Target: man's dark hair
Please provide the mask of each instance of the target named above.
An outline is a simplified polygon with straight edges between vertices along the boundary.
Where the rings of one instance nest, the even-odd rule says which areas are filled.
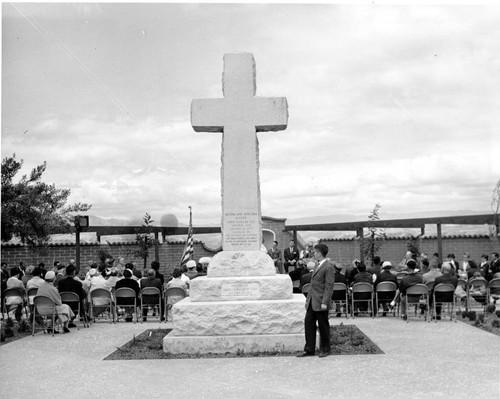
[[[373,259],[373,263],[376,265],[379,265],[381,262],[381,258],[379,256],[375,256]]]
[[[439,257],[439,255],[436,251],[433,255],[435,257]]]
[[[203,265],[201,263],[197,263],[196,270],[198,272],[203,272]]]
[[[142,278],[142,274],[140,270],[138,269],[134,269],[133,272],[134,276],[136,276],[136,278],[140,279]]]
[[[452,253],[450,253],[446,256],[449,258],[455,259],[455,255]]]
[[[499,258],[499,253],[497,252],[492,252],[493,255],[497,258]]]
[[[328,250],[329,250],[327,245],[323,244],[318,244],[314,246],[314,249],[318,250],[322,255],[324,258],[328,254]]]
[[[70,264],[66,267],[66,274],[69,276],[73,276],[75,273],[76,269],[74,265]]]
[[[38,268],[34,268],[33,272],[32,273],[33,277],[38,276],[42,275],[41,274],[41,270]]]
[[[151,268],[156,271],[158,271],[160,267],[160,263],[156,260],[151,262]]]
[[[406,264],[406,266],[412,269],[415,269],[417,267],[417,263],[412,259],[410,259]]]
[[[132,270],[134,269],[134,265],[131,263],[126,263],[125,265],[125,269],[129,269]]]
[[[21,273],[19,268],[18,267],[14,267],[12,268],[11,268],[10,272],[10,276],[13,277],[19,275]]]
[[[131,270],[127,269],[125,269],[123,273],[123,276],[126,278],[130,278],[132,277],[132,273]]]
[[[181,276],[182,274],[181,270],[179,269],[181,268],[175,268],[172,273],[172,276],[175,278],[177,278]]]
[[[488,255],[484,254],[483,254],[480,256],[486,260],[490,259],[489,258]]]
[[[38,265],[39,268],[45,268],[45,264],[42,262],[41,261]]]
[[[423,259],[422,262],[423,265],[427,267],[428,267],[430,263],[429,263],[428,259]]]
[[[54,261],[53,266],[59,266],[60,262],[58,261]]]
[[[366,270],[366,264],[365,266],[364,262],[360,262],[357,267],[358,271],[361,272],[365,272]]]

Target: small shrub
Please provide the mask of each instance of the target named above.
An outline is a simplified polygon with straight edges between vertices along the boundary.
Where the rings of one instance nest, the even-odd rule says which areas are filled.
[[[492,327],[496,328],[500,328],[500,320],[498,319],[493,319],[491,323]]]
[[[475,327],[479,327],[481,324],[481,322],[479,320],[475,320],[474,325]]]
[[[498,311],[495,311],[496,316],[499,318],[500,318],[500,310],[496,310]]]
[[[468,313],[467,311],[467,316],[465,317],[468,317],[470,321],[475,321],[477,315],[475,311],[469,311]]]
[[[496,306],[492,304],[491,304],[486,307],[486,312],[492,314],[495,312],[496,308]]]
[[[484,313],[482,313],[478,315],[478,320],[480,323],[484,323],[485,316]]]

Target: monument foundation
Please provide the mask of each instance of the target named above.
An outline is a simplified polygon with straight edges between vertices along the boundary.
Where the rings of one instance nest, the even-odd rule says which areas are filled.
[[[260,250],[262,243],[258,148],[257,132],[285,130],[287,124],[288,114],[286,98],[274,98],[256,97],[255,64],[252,53],[224,55],[223,99],[193,100],[191,108],[191,123],[196,132],[223,132],[221,177],[222,183],[222,241],[223,251],[214,256],[210,262],[207,276],[193,279],[190,288],[190,296],[174,305],[172,311],[174,329],[163,339],[163,351],[176,354],[185,353],[207,353],[285,351],[298,351],[304,348],[304,329],[305,299],[303,295],[294,295],[289,275],[276,275],[274,263],[268,254]]]

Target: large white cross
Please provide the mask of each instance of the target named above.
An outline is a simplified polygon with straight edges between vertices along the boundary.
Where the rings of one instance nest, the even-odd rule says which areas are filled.
[[[256,97],[255,61],[251,53],[224,54],[223,91],[224,98],[214,99],[193,100],[191,106],[191,123],[196,132],[222,132],[222,165],[221,169],[222,191],[222,246],[225,251],[259,250],[261,246],[261,207],[260,200],[258,142],[256,132],[286,130],[288,117],[287,102],[285,97]]]

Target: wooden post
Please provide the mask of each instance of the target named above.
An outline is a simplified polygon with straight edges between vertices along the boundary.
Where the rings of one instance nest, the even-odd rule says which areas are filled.
[[[159,261],[159,235],[158,231],[156,231],[154,232],[155,244],[155,261]]]
[[[79,270],[80,266],[80,227],[78,226],[77,225],[75,234],[76,234],[75,242],[76,246],[76,265]]]
[[[359,260],[362,262],[364,262],[364,258],[363,251],[361,243],[362,243],[363,235],[363,228],[361,227],[357,229],[357,234],[359,245]]]
[[[442,263],[443,258],[442,239],[442,235],[441,224],[437,224],[437,238],[438,250],[439,262]]]

